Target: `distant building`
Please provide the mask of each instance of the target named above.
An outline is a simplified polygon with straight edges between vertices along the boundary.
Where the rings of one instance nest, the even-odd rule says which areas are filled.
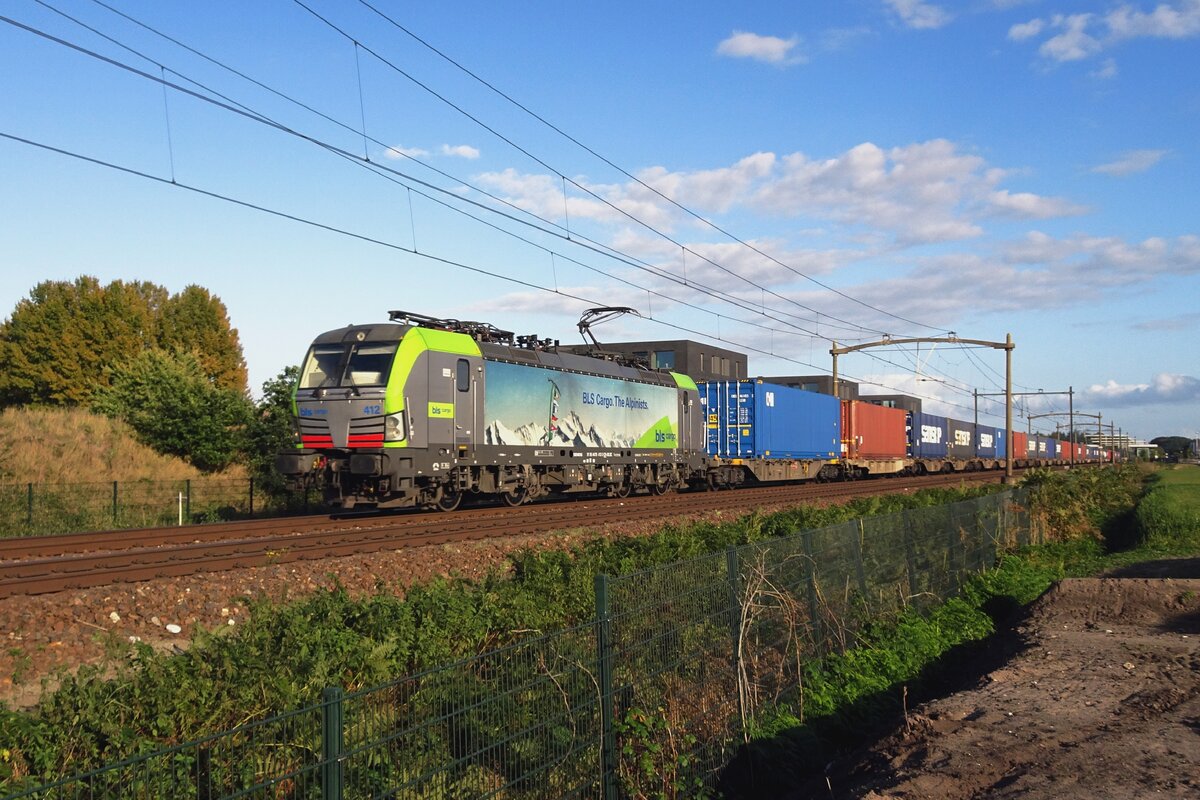
[[[667,341],[654,341],[602,343],[601,350],[641,361],[654,369],[666,369],[685,374],[697,381],[716,380],[736,380],[748,377],[748,356],[743,353],[689,340],[671,340]],[[560,346],[560,350],[585,355],[592,350],[588,345]]]
[[[806,391],[829,395],[833,394],[831,375],[810,375],[808,376],[765,376],[761,378],[764,382],[797,388]],[[859,386],[857,382],[838,379],[838,396],[844,400],[850,400],[859,399]]]
[[[860,395],[858,399],[865,402],[892,408],[899,408],[912,413],[922,413],[922,399],[901,394],[888,394],[886,395]]]

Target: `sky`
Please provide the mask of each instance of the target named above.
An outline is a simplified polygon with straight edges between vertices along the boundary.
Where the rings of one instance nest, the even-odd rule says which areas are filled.
[[[389,309],[484,323],[576,344],[579,313],[592,306],[630,306],[638,311],[594,329],[601,341],[690,338],[748,352],[752,375],[829,373],[831,347],[907,338],[1011,339],[1017,430],[1055,431],[1069,405],[1137,437],[1200,436],[1200,12],[1200,0],[1153,2],[842,0],[838,2],[399,3],[392,0],[281,0],[175,3],[122,0],[9,0],[0,7],[0,309],[4,318],[44,280],[149,280],[176,291],[197,283],[222,298],[241,339],[253,391],[300,358],[318,332],[386,319]],[[868,393],[904,392],[924,398],[926,411],[971,420],[977,401],[981,420],[1003,423],[1004,351],[948,342],[873,348],[839,358],[839,372]]]

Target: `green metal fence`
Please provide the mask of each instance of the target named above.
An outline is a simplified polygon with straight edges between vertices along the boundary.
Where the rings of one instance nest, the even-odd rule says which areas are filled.
[[[305,513],[319,504],[319,494],[298,492],[282,495],[268,494],[252,478],[240,480],[111,481],[51,484],[0,484],[0,538],[141,527],[153,527],[247,518],[283,513]]]
[[[839,524],[614,578],[596,577],[597,618],[589,623],[355,693],[329,688],[319,704],[205,739],[141,756],[52,784],[20,790],[9,797],[48,800],[119,798],[396,798],[539,798],[698,797],[708,792],[761,712],[782,703],[802,714],[799,678],[805,662],[854,646],[859,626],[871,619],[913,604],[932,604],[953,594],[965,578],[993,565],[1000,550],[1036,539],[1020,490],[949,505]]]

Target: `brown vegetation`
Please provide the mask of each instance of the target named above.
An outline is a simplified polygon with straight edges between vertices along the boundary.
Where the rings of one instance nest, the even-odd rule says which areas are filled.
[[[0,482],[65,483],[72,482],[207,479],[246,479],[246,470],[237,464],[217,475],[204,473],[178,458],[159,454],[136,440],[130,427],[123,422],[77,408],[28,407],[0,409]]]

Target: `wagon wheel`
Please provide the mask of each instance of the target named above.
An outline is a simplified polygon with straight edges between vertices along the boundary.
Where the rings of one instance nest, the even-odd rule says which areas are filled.
[[[456,510],[462,502],[462,493],[455,488],[451,487],[443,487],[442,491],[435,504],[438,510],[448,512]]]
[[[510,491],[504,491],[499,494],[506,506],[515,507],[519,506],[527,501],[529,494],[527,487],[522,486]]]

